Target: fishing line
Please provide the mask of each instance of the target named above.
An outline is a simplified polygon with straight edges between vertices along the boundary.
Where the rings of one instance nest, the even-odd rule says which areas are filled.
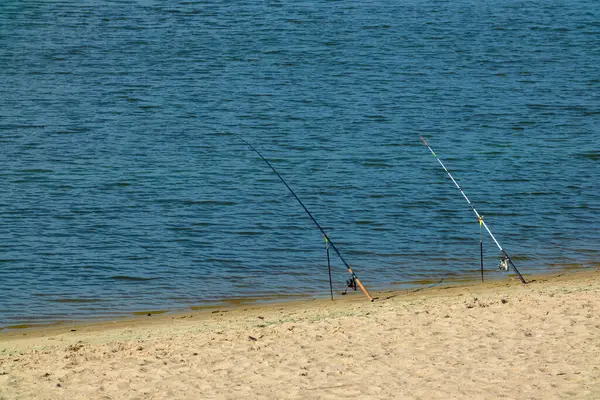
[[[365,295],[370,301],[374,300],[367,290],[358,278],[350,266],[345,260],[335,245],[321,226],[292,189],[283,178],[265,157],[252,145],[239,135],[232,134],[237,137],[247,145],[255,152],[259,155],[259,156],[273,171],[292,194],[318,228],[320,230],[328,244],[335,252],[346,267],[351,276],[351,280],[357,284]]]
[[[523,284],[527,283],[521,274],[518,270],[508,254],[501,246],[492,233],[485,222],[466,195],[442,162],[435,153],[422,136],[419,137],[425,145],[436,159],[448,175],[457,188],[468,203],[480,222],[480,223],[486,230],[497,246],[503,254],[502,258],[499,265],[499,268],[508,271],[510,265],[516,273]]]

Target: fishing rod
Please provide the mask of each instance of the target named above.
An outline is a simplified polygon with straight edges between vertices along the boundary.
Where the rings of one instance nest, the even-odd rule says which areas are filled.
[[[325,231],[306,207],[300,199],[283,178],[265,157],[252,145],[239,135],[233,134],[247,145],[255,152],[259,155],[259,156],[273,171],[292,194],[321,232],[326,240],[326,244],[334,250],[342,262],[346,267],[352,278],[348,282],[348,287],[353,287],[356,291],[356,285],[358,285],[367,298],[371,301],[375,301],[361,282],[350,266],[345,260],[338,249],[329,237]],[[331,280],[330,282],[330,288],[331,286]]]
[[[501,246],[492,233],[483,219],[483,216],[480,215],[466,195],[439,158],[421,135],[420,138],[445,171],[468,203],[473,211],[476,215],[480,223],[486,230],[497,246],[503,254],[503,258],[501,259],[499,267],[504,270],[508,271],[510,265],[516,273],[523,284],[527,283],[521,274],[518,270],[510,257],[507,253]],[[480,244],[480,248],[482,249],[482,244]]]

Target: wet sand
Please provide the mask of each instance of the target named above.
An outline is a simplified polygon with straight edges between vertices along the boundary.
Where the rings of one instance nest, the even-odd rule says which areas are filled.
[[[600,399],[600,271],[581,271],[560,276],[538,277],[527,286],[512,278],[494,282],[375,293],[376,301],[370,304],[359,292],[331,301],[326,299],[149,316],[126,320],[54,326],[41,329],[0,331],[0,399],[335,399],[355,397],[374,399],[531,399]]]

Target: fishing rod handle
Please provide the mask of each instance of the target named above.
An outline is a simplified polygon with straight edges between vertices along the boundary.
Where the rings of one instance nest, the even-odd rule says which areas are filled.
[[[356,275],[352,272],[354,278],[356,282],[359,286],[362,291],[369,300],[369,301],[373,302],[374,300],[372,296],[370,295],[368,291]],[[351,269],[349,270],[351,271]]]
[[[515,265],[510,257],[506,252],[507,251],[502,250],[502,251],[509,263],[510,264],[520,280],[523,284],[527,284],[527,282],[521,274]]]

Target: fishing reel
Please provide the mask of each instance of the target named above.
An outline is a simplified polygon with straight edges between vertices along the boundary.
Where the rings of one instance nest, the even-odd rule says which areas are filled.
[[[504,256],[503,255],[498,265],[498,268],[503,271],[508,271],[509,269],[508,261],[508,257]]]
[[[355,292],[357,289],[357,285],[356,280],[354,276],[353,276],[345,282],[347,286],[345,290],[342,294],[342,295],[346,295],[349,288],[353,289]]]

